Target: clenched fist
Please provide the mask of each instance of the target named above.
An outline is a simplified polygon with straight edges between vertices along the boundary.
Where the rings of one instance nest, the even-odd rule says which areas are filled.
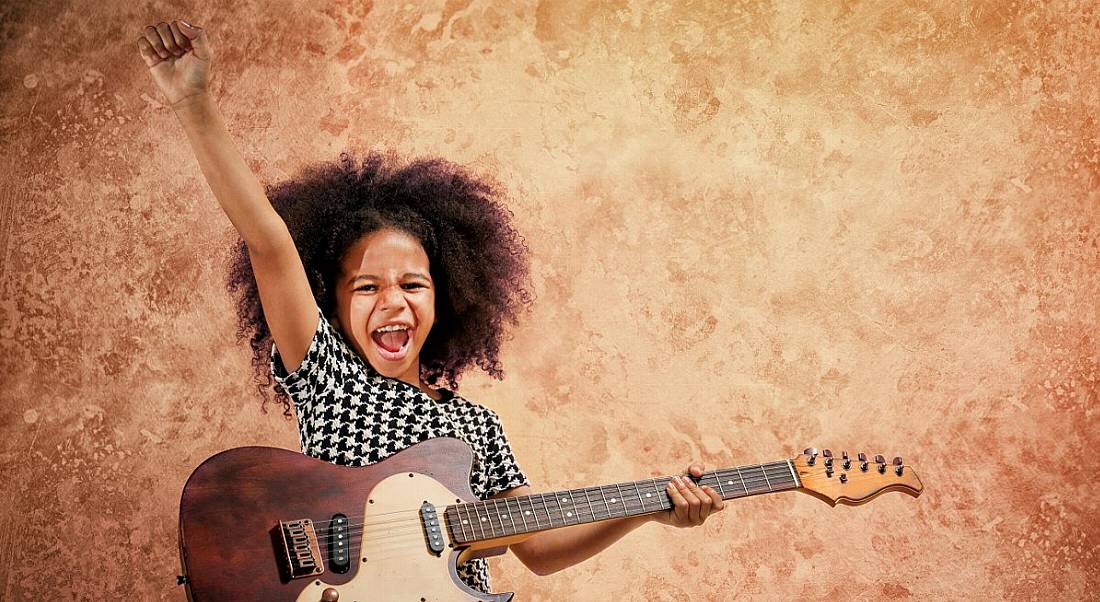
[[[139,51],[155,83],[173,106],[188,98],[205,92],[208,86],[212,54],[204,30],[180,20],[169,23],[162,22],[147,27],[137,42]]]

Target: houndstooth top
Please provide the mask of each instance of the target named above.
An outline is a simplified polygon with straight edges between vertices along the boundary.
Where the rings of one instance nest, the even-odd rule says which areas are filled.
[[[295,372],[288,374],[274,344],[272,348],[271,371],[276,381],[286,390],[296,408],[302,453],[339,465],[360,466],[376,463],[412,445],[434,437],[449,436],[461,439],[473,449],[475,460],[470,482],[472,491],[480,499],[486,499],[499,492],[529,483],[517,464],[497,413],[440,388],[443,398],[437,401],[409,383],[381,375],[354,350],[318,309],[320,319],[305,359]],[[490,593],[491,584],[485,559],[473,559],[458,568],[458,574],[470,587]]]

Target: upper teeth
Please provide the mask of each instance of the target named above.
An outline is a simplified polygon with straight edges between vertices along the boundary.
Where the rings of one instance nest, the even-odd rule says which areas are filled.
[[[390,325],[379,328],[374,332],[387,332],[401,330],[405,330],[409,327],[402,325],[398,325]]]

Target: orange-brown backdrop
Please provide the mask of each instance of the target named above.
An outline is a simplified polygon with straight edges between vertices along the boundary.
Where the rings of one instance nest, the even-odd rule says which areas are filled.
[[[1098,13],[1095,3],[921,2],[359,2],[136,3],[12,2],[0,10],[0,177],[0,376],[3,491],[0,506],[0,599],[177,600],[176,503],[187,474],[212,452],[251,443],[297,448],[295,423],[260,411],[223,282],[225,254],[233,234],[198,170],[182,132],[146,73],[134,42],[145,24],[182,16],[209,29],[218,54],[213,87],[236,141],[263,182],[276,181],[346,148],[388,148],[410,156],[435,153],[501,179],[533,252],[538,304],[506,349],[504,382],[471,374],[460,391],[501,413],[521,462],[537,488],[562,488],[679,471],[693,457],[712,467],[789,457],[807,445],[905,456],[927,485],[921,499],[891,493],[865,507],[834,509],[800,493],[739,501],[698,530],[646,526],[588,563],[539,579],[511,557],[493,562],[496,587],[520,592],[519,600],[936,599],[1081,599],[1096,594],[1099,535],[1096,512],[1100,219]]]

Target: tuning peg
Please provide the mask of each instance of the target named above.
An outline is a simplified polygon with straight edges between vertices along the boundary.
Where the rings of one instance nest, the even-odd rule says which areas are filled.
[[[884,457],[880,454],[875,456],[875,462],[879,466],[878,470],[881,474],[885,472],[886,468],[886,462]]]
[[[893,462],[895,472],[898,476],[902,476],[903,472],[903,462],[901,457],[894,457]]]
[[[843,468],[846,470],[850,468],[850,460],[847,452],[843,450],[842,454],[843,462]]]
[[[868,463],[866,459],[866,454],[860,451],[857,456],[860,463],[860,470],[866,472],[868,468]]]
[[[827,449],[822,450],[822,455],[825,460],[824,461],[825,466],[830,473],[832,471],[833,463],[833,458],[831,450]]]
[[[809,456],[807,463],[808,465],[813,466],[815,462],[818,451],[815,447],[811,447],[804,449],[803,454]]]

